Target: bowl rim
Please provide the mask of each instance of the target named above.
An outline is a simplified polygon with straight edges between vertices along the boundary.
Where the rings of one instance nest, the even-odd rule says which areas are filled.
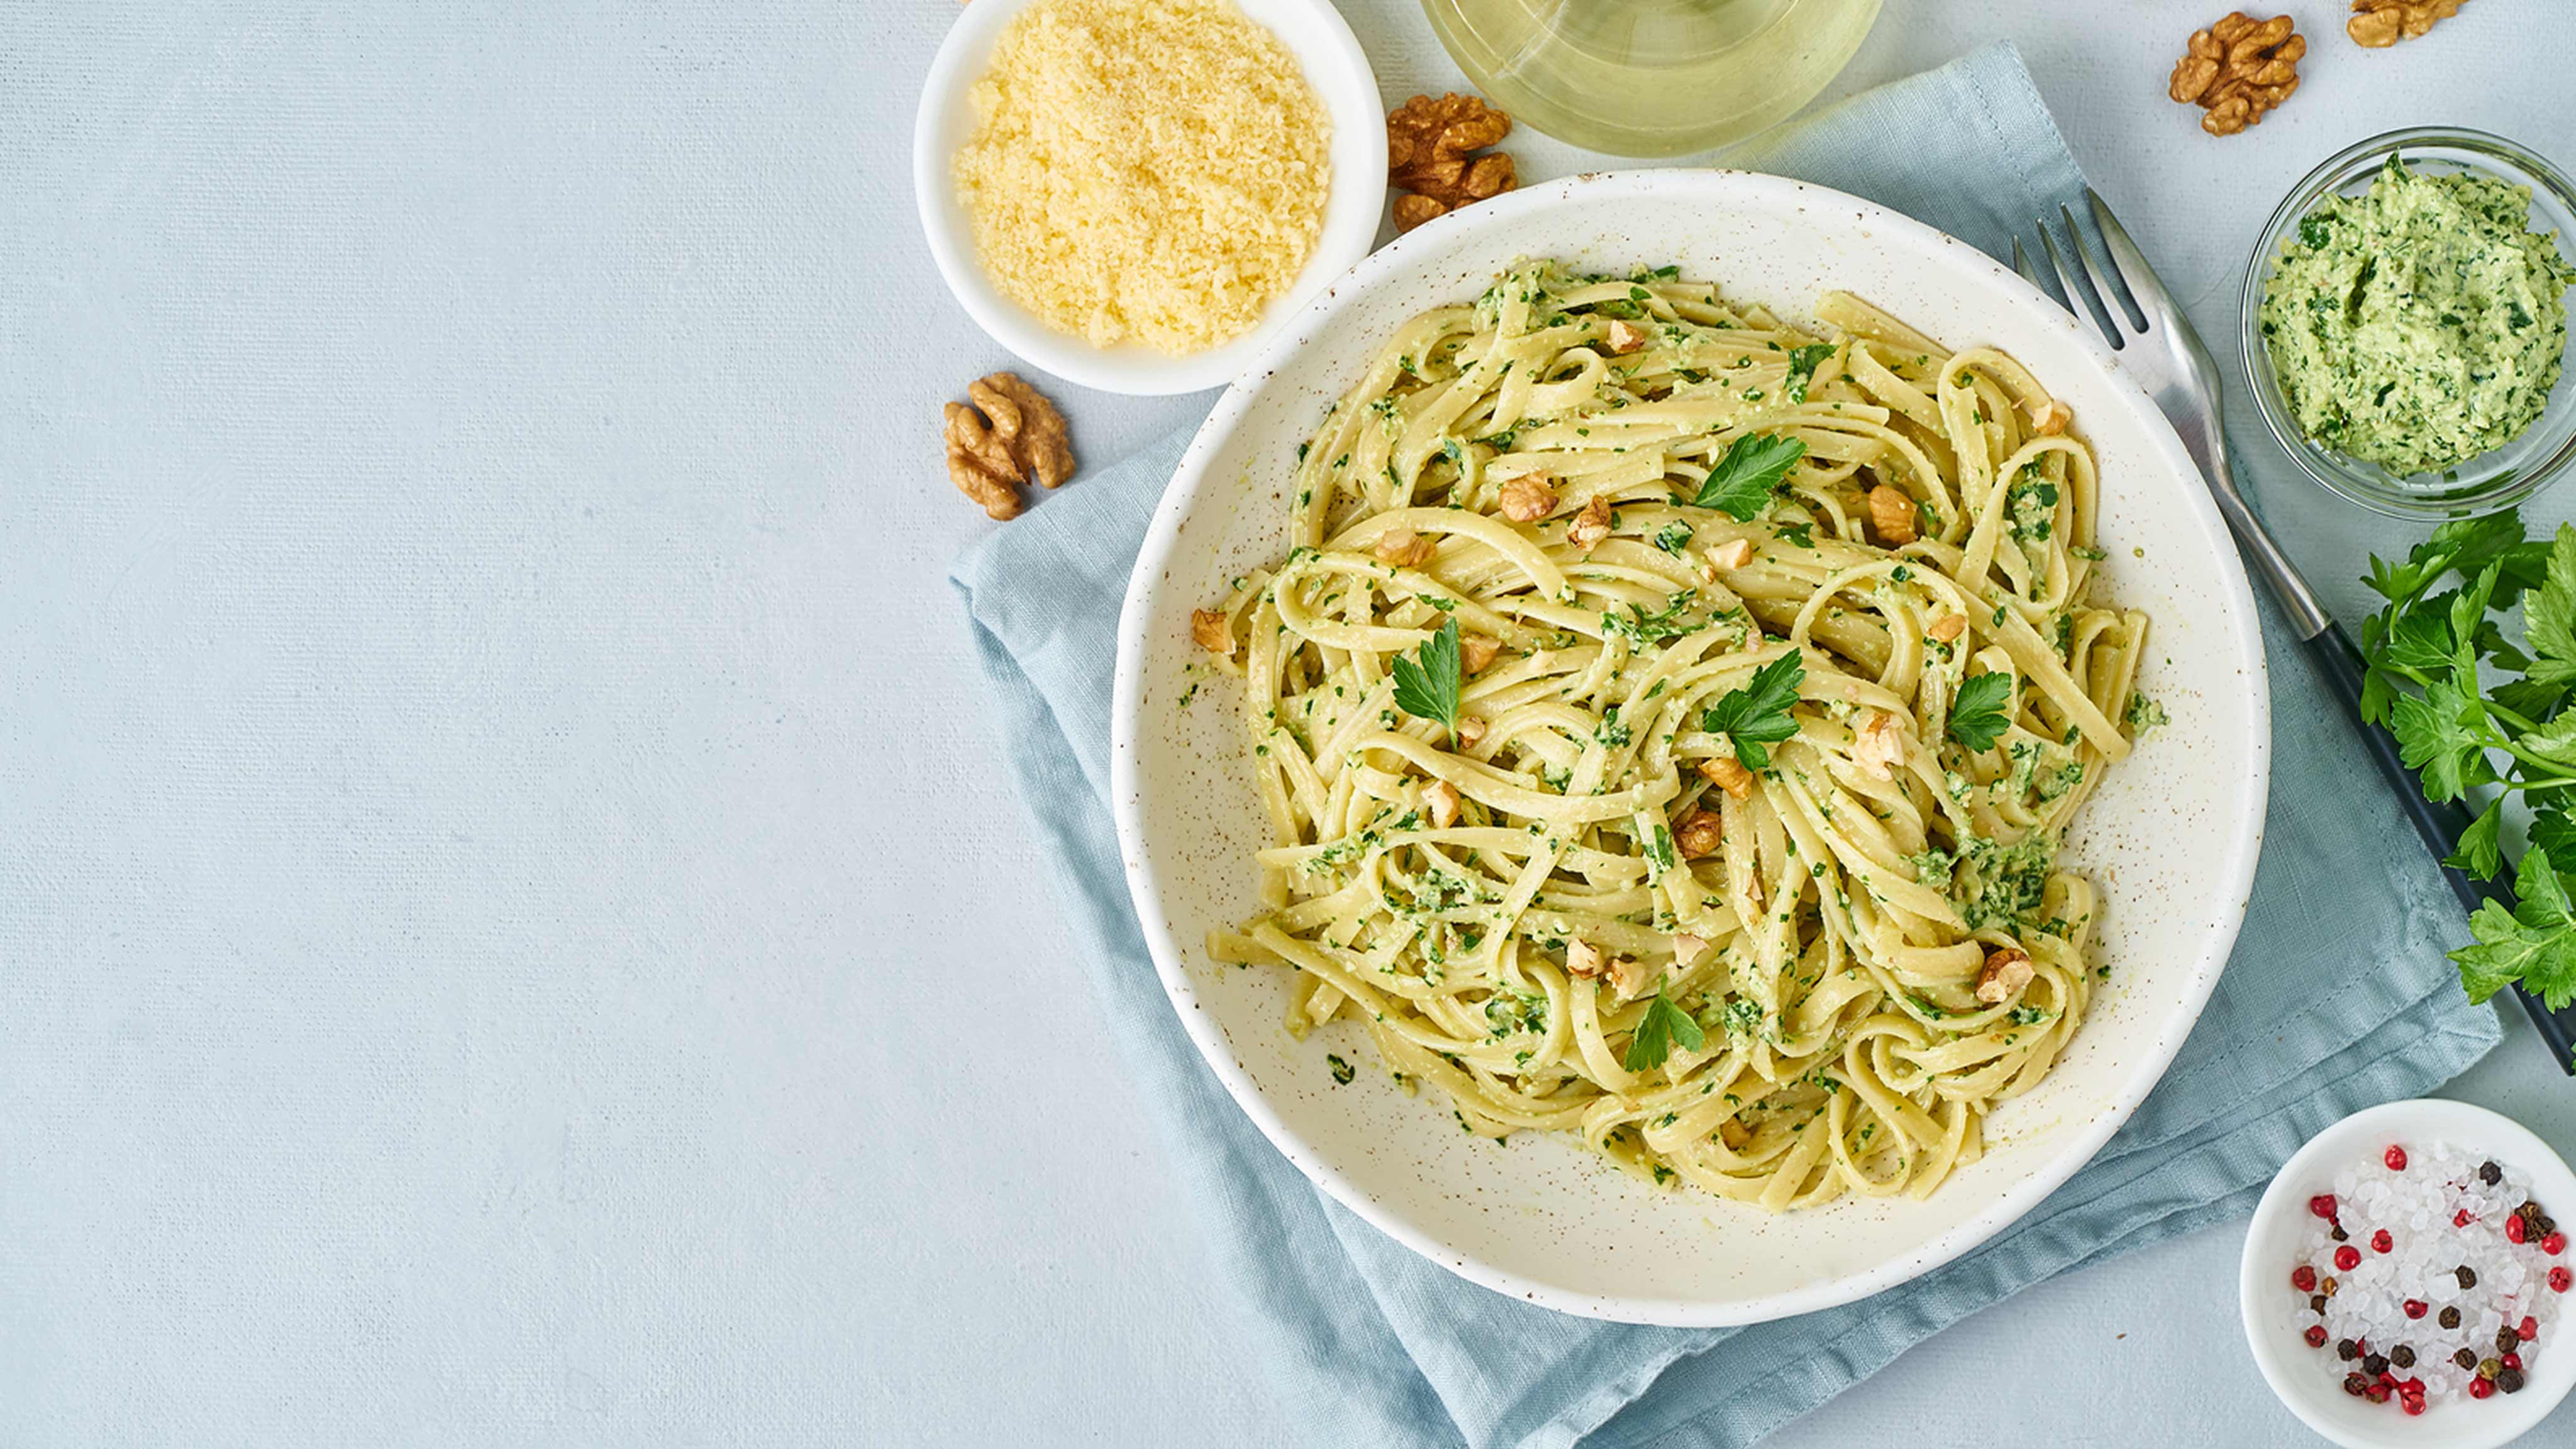
[[[1144,843],[1137,746],[1148,625],[1163,591],[1182,586],[1167,567],[1189,509],[1211,480],[1210,464],[1257,402],[1263,382],[1353,295],[1446,241],[1465,221],[1505,225],[1527,213],[1566,204],[1601,206],[1638,193],[1693,192],[1719,204],[1766,196],[1786,205],[1825,203],[1858,213],[1878,241],[1985,267],[1993,281],[2052,315],[2064,312],[2042,292],[1977,248],[1875,202],[1793,178],[1717,168],[1659,168],[1572,176],[1506,193],[1451,221],[1420,228],[1375,253],[1312,300],[1221,399],[1194,436],[1156,507],[1123,599],[1112,697],[1110,797],[1131,902],[1159,979],[1185,1031],[1237,1105],[1281,1154],[1336,1201],[1420,1256],[1482,1287],[1568,1314],[1628,1323],[1700,1328],[1762,1322],[1849,1303],[1909,1281],[1975,1249],[2035,1208],[2095,1156],[2158,1083],[2204,1011],[2241,928],[2264,833],[2270,758],[2268,667],[2252,585],[2207,488],[2182,488],[2183,508],[2209,541],[2217,586],[2226,591],[2251,724],[2242,774],[2247,807],[2236,824],[2211,925],[2190,979],[2106,1104],[2046,1165],[1934,1239],[1862,1269],[1775,1293],[1726,1300],[1589,1294],[1533,1279],[1476,1258],[1416,1228],[1347,1178],[1288,1125],[1235,1056],[1214,1016],[1200,1003],[1181,948],[1167,928],[1162,881]],[[2128,404],[2163,466],[2184,480],[2202,477],[2171,425],[2091,329],[2075,325],[2070,335]]]
[[[2307,477],[2342,498],[2380,515],[2413,520],[2476,517],[2515,506],[2576,465],[2576,424],[2551,453],[2520,470],[2502,486],[2482,490],[2474,477],[2442,493],[2421,495],[2393,491],[2370,473],[2306,438],[2290,415],[2260,330],[2260,305],[2284,235],[2331,190],[2336,178],[2352,175],[2357,162],[2381,161],[2415,147],[2440,146],[2507,163],[2551,194],[2562,209],[2576,216],[2576,181],[2549,159],[2510,138],[2463,126],[2416,126],[2387,131],[2353,143],[2313,167],[2284,195],[2260,229],[2240,285],[2239,343],[2248,384],[2264,427],[2278,446]],[[2576,386],[2576,367],[2564,371],[2553,393]],[[2562,256],[2576,245],[2576,233],[2559,237]],[[2497,176],[2521,185],[2523,178]]]
[[[1369,252],[1385,214],[1386,143],[1375,74],[1357,38],[1330,0],[1237,0],[1239,7],[1291,51],[1333,130],[1327,147],[1338,153],[1348,137],[1359,145],[1358,167],[1335,163],[1317,236],[1301,271],[1247,332],[1198,352],[1173,357],[1136,344],[1105,348],[1048,326],[993,286],[978,259],[950,178],[957,140],[947,121],[951,105],[979,79],[1001,30],[1037,0],[978,0],[958,13],[926,73],[916,109],[912,158],[915,202],[924,241],[952,297],[988,337],[1027,363],[1076,385],[1125,396],[1170,395],[1220,387],[1246,371],[1278,331],[1303,313],[1305,303]]]
[[[2279,1168],[2257,1203],[2239,1256],[2240,1322],[2256,1365],[2276,1398],[2309,1428],[2348,1449],[2412,1449],[2439,1444],[2445,1449],[2494,1449],[2526,1433],[2546,1418],[2576,1385],[2576,1342],[2542,1361],[2525,1392],[2478,1410],[2493,1422],[2474,1426],[2452,1417],[2453,1405],[2419,1419],[2388,1414],[2386,1435],[2374,1435],[2327,1415],[2316,1406],[2340,1403],[2340,1390],[2331,1379],[2294,1362],[2262,1307],[2280,1262],[2271,1243],[2285,1218],[2302,1211],[2321,1170],[2330,1181],[2333,1159],[2364,1152],[2382,1138],[2434,1138],[2510,1160],[2533,1178],[2536,1191],[2555,1191],[2576,1204],[2576,1174],[2548,1143],[2522,1124],[2483,1106],[2439,1097],[2391,1101],[2354,1112],[2320,1130]],[[2559,1320],[2561,1331],[2576,1323],[2576,1300]]]

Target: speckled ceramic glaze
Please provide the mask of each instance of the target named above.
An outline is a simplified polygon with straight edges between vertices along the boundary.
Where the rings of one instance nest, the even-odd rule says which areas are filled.
[[[2255,867],[2267,788],[2269,725],[2262,647],[2245,574],[2199,478],[2168,425],[2075,319],[1974,248],[1849,195],[1772,176],[1668,170],[1567,179],[1514,193],[1422,228],[1369,258],[1317,300],[1218,405],[1185,457],[1149,531],[1125,604],[1115,695],[1112,795],[1130,886],[1155,963],[1182,1023],[1245,1111],[1302,1172],[1380,1229],[1469,1280],[1567,1312],[1628,1321],[1700,1326],[1758,1321],[1832,1306],[1899,1283],[1970,1250],[2027,1211],[2089,1159],[2153,1086],[2199,1015],[2235,938]],[[1388,1079],[1362,1027],[1342,1021],[1297,1043],[1284,1032],[1285,972],[1213,964],[1203,941],[1255,909],[1254,854],[1269,830],[1249,777],[1232,681],[1209,673],[1189,635],[1189,612],[1222,596],[1226,580],[1287,551],[1285,498],[1296,448],[1398,324],[1429,306],[1470,299],[1515,258],[1547,255],[1600,271],[1668,264],[1794,319],[1825,289],[1847,288],[1955,347],[1994,345],[2017,355],[2069,404],[2102,464],[2103,595],[2154,616],[2139,684],[2171,714],[2085,806],[2068,854],[2103,890],[2096,952],[2109,969],[2076,1040],[2041,1086],[1992,1116],[1985,1155],[1925,1201],[1851,1199],[1788,1217],[1640,1184],[1565,1141],[1527,1134],[1501,1146],[1464,1133],[1437,1092],[1408,1096]],[[1360,1068],[1348,1086],[1335,1083],[1328,1052]]]

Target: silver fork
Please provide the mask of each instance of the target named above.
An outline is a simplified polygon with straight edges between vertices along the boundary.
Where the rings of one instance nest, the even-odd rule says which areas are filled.
[[[2078,262],[2070,267],[2046,216],[2035,219],[2038,243],[2063,288],[2063,300],[2080,317],[2089,317],[2129,373],[2164,413],[2197,465],[2252,570],[2263,578],[2328,684],[2337,693],[2417,832],[2438,861],[2448,857],[2473,818],[2463,804],[2427,801],[2387,728],[2365,722],[2360,706],[2365,670],[2360,656],[2304,579],[2265,531],[2234,482],[2225,441],[2218,370],[2207,348],[2107,205],[2088,187],[2085,198],[2113,265],[2106,274],[2070,208],[2060,205],[2058,218]],[[2516,993],[2558,1062],[2575,1075],[2576,1008],[2562,1018],[2517,985]],[[2467,911],[2492,898],[2512,904],[2501,888],[2445,866],[2443,872]],[[2017,237],[2012,250],[2016,270],[2044,294],[2050,290]]]
[[[2173,426],[2203,474],[2219,510],[2239,540],[2247,560],[2282,604],[2299,639],[2313,640],[2337,629],[2309,585],[2269,536],[2244,499],[2233,478],[2225,442],[2219,375],[2208,350],[2102,199],[2088,188],[2085,195],[2116,269],[2116,280],[2100,267],[2070,209],[2060,206],[2060,218],[2080,263],[2080,275],[2062,255],[2047,217],[2036,220],[2037,239],[2062,285],[2065,302],[2081,316],[2088,315],[2119,357],[2121,367],[2147,392]],[[2045,294],[2049,290],[2017,237],[2012,248],[2016,270]]]

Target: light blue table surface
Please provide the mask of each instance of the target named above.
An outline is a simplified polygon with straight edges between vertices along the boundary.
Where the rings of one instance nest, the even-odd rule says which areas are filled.
[[[913,228],[907,148],[917,79],[955,10],[946,0],[819,4],[415,7],[27,5],[0,8],[0,1444],[1295,1444],[1232,1326],[1078,979],[1000,768],[945,564],[985,523],[940,474],[936,406],[1005,358],[947,301]],[[2405,123],[2483,125],[2576,163],[2576,21],[2557,0],[2477,0],[2421,42],[2364,54],[2337,35],[2341,0],[2290,0],[2315,45],[2299,96],[2254,133],[2213,142],[2162,91],[2182,37],[2219,7],[2175,0],[1894,0],[1837,94],[2014,38],[2082,160],[2214,341],[2233,336],[2236,285],[2261,218],[2301,171],[2350,139]],[[1935,1442],[1965,1400],[1990,1446],[2307,1443],[2240,1351],[2231,1226],[2050,1283],[1946,1332],[1771,1443]],[[2413,535],[2285,482],[2260,501],[2347,619],[2362,557]],[[2517,1018],[2498,1052],[2454,1087],[2576,1152],[2576,1089]],[[1392,100],[1458,79],[1404,0],[1343,0]],[[1203,410],[1207,399],[1125,400],[1058,386],[1084,456],[1107,461]],[[1511,144],[1529,178],[1605,163],[1525,133]],[[2576,1443],[2576,1409],[2562,1409],[2533,1442]]]

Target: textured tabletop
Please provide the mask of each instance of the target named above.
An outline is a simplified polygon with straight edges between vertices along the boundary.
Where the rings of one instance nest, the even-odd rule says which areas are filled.
[[[988,525],[939,473],[936,406],[1004,358],[945,297],[914,229],[907,150],[918,78],[955,10],[949,0],[716,5],[322,7],[21,5],[0,12],[0,958],[0,1444],[1292,1444],[1073,972],[989,731],[946,561]],[[2317,44],[2301,94],[2253,134],[2213,142],[2162,91],[2183,36],[2221,8],[2172,0],[1894,0],[1838,94],[2014,38],[2080,158],[2212,337],[2232,337],[2240,272],[2262,216],[2301,171],[2349,140],[2402,123],[2478,124],[2576,161],[2576,42],[2558,0],[2478,0],[2421,42],[2364,55],[2335,34],[2341,0],[2289,0]],[[2228,1227],[2045,1285],[1939,1336],[1772,1443],[1919,1442],[1967,1394],[1992,1445],[2308,1443],[2240,1351]],[[2348,619],[2363,555],[2410,534],[2285,482],[2260,501]],[[2576,1093],[2521,1023],[2456,1093],[2509,1111],[2576,1152]],[[1343,0],[1392,100],[1458,79],[1407,0]],[[1060,388],[1081,452],[1105,461],[1198,415],[1208,399],[1125,400]],[[1511,146],[1532,178],[1604,163],[1524,135]]]

